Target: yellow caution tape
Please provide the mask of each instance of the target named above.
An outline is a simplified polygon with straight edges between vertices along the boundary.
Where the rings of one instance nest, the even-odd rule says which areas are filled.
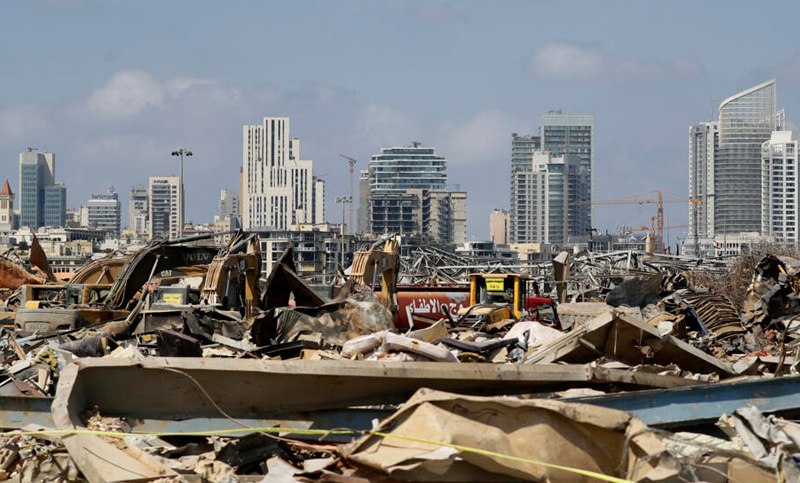
[[[615,477],[587,470],[563,466],[544,462],[490,451],[472,447],[380,432],[343,429],[329,430],[271,427],[267,428],[239,428],[208,431],[186,432],[132,433],[92,430],[65,430],[17,431],[0,432],[0,437],[7,437],[17,435],[26,435],[30,436],[43,435],[79,435],[83,434],[121,438],[133,436],[144,437],[190,437],[217,436],[256,432],[267,433],[279,433],[320,436],[353,434],[358,435],[373,435],[388,439],[396,439],[453,448],[465,452],[537,465],[573,473],[597,479],[611,483],[636,483],[630,480]]]

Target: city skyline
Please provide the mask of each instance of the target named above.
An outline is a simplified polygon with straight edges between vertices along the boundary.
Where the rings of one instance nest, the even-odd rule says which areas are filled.
[[[9,41],[2,46],[8,72],[52,72],[60,81],[53,84],[48,76],[3,76],[0,86],[6,94],[0,104],[0,151],[13,187],[18,183],[10,161],[31,145],[59,154],[59,177],[68,187],[71,208],[87,200],[92,192],[114,184],[123,195],[152,176],[178,175],[178,164],[169,153],[180,145],[192,149],[196,156],[186,163],[187,219],[209,221],[215,213],[220,189],[238,189],[241,126],[266,116],[291,116],[304,143],[304,157],[315,160],[315,171],[326,174],[327,221],[338,222],[335,197],[349,194],[349,172],[343,154],[359,159],[357,170],[365,169],[371,153],[414,140],[433,147],[450,161],[450,177],[468,191],[468,238],[488,239],[488,215],[494,208],[508,208],[509,150],[510,133],[535,133],[538,116],[552,110],[595,115],[595,200],[602,200],[660,189],[672,198],[687,196],[687,127],[712,118],[722,98],[774,77],[782,87],[779,103],[788,112],[787,129],[796,129],[791,114],[800,111],[800,58],[793,44],[790,20],[800,7],[785,1],[771,37],[745,42],[737,34],[753,20],[734,1],[724,10],[711,5],[629,3],[628,8],[610,9],[585,1],[569,6],[507,2],[406,2],[291,5],[232,4],[222,8],[209,2],[145,2],[135,5],[79,1],[15,3],[0,6],[0,25],[7,37],[24,38],[25,25],[36,24],[41,33],[22,45]],[[652,207],[596,207],[593,224],[602,231],[623,223],[641,226],[653,215]],[[258,41],[257,29],[243,27],[260,24],[278,38],[290,39],[284,52],[272,49],[270,62],[256,66],[241,47]],[[686,205],[666,206],[667,224],[688,223]],[[674,33],[674,26],[717,39],[702,46]],[[386,76],[399,63],[412,63],[411,73]],[[536,29],[522,28],[531,16],[550,19]],[[211,42],[208,32],[218,28],[224,33]],[[308,33],[303,39],[290,35],[298,29]]]

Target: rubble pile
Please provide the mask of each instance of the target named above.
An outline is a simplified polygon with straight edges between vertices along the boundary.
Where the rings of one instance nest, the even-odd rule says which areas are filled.
[[[800,413],[800,334],[800,260],[767,255],[757,266],[741,312],[729,299],[696,282],[692,270],[722,272],[719,262],[632,253],[562,255],[521,275],[506,266],[487,273],[466,273],[463,260],[432,250],[419,261],[400,260],[397,242],[389,236],[358,252],[347,281],[326,291],[309,285],[298,275],[290,246],[263,280],[258,237],[237,232],[224,247],[202,236],[173,241],[155,239],[138,253],[112,256],[86,264],[68,284],[48,283],[47,257],[38,257],[35,276],[10,259],[0,260],[0,282],[7,289],[0,318],[0,481],[265,481],[649,481],[800,481],[800,427],[791,420]],[[469,305],[431,318],[399,304],[397,282],[407,277],[430,280],[435,272],[449,285],[469,279]],[[412,326],[400,327],[400,312]]]

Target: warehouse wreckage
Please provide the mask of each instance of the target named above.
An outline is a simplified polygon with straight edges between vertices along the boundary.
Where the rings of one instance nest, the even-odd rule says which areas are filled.
[[[692,273],[725,270],[720,262],[626,252],[605,255],[561,253],[552,263],[519,267],[454,258],[434,249],[421,249],[414,260],[400,260],[397,242],[389,236],[359,251],[347,277],[329,291],[309,286],[296,272],[290,247],[262,281],[258,236],[236,233],[225,247],[215,246],[202,236],[174,241],[154,240],[134,255],[114,254],[86,265],[65,285],[55,283],[42,252],[32,245],[32,274],[8,258],[0,259],[0,281],[7,289],[2,316],[0,404],[0,478],[21,481],[347,481],[798,481],[800,477],[800,427],[790,419],[800,413],[800,378],[797,374],[800,301],[800,261],[767,255],[757,266],[742,309],[696,282]],[[414,314],[402,294],[437,292],[436,284],[461,294],[459,311],[448,305],[440,314]],[[524,283],[547,305],[523,305]]]

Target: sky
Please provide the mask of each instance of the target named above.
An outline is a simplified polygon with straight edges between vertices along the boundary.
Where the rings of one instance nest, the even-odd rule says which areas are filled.
[[[347,155],[358,159],[359,170],[382,148],[420,142],[448,159],[448,181],[468,191],[468,239],[487,239],[489,212],[509,207],[511,133],[535,134],[539,115],[551,110],[595,115],[595,201],[626,197],[653,198],[652,190],[661,189],[666,200],[686,199],[688,191],[688,127],[714,118],[720,100],[771,78],[777,78],[778,107],[785,107],[788,129],[800,126],[800,45],[795,38],[800,2],[719,1],[700,2],[612,1],[353,1],[57,0],[4,0],[0,5],[0,164],[16,192],[19,154],[30,146],[55,153],[57,179],[68,185],[68,206],[78,207],[94,192],[114,186],[122,199],[125,224],[131,186],[146,183],[149,176],[178,175],[178,161],[169,154],[180,146],[194,152],[185,167],[187,217],[197,223],[213,220],[221,189],[238,189],[238,173],[242,163],[242,126],[273,116],[291,117],[291,136],[301,138],[302,158],[314,160],[314,171],[326,180],[326,219],[337,224],[342,212],[333,199],[349,192]],[[601,232],[649,224],[655,205],[596,205],[594,224]],[[666,204],[666,225],[687,224],[688,207],[684,202]],[[672,245],[689,229],[670,231]]]

